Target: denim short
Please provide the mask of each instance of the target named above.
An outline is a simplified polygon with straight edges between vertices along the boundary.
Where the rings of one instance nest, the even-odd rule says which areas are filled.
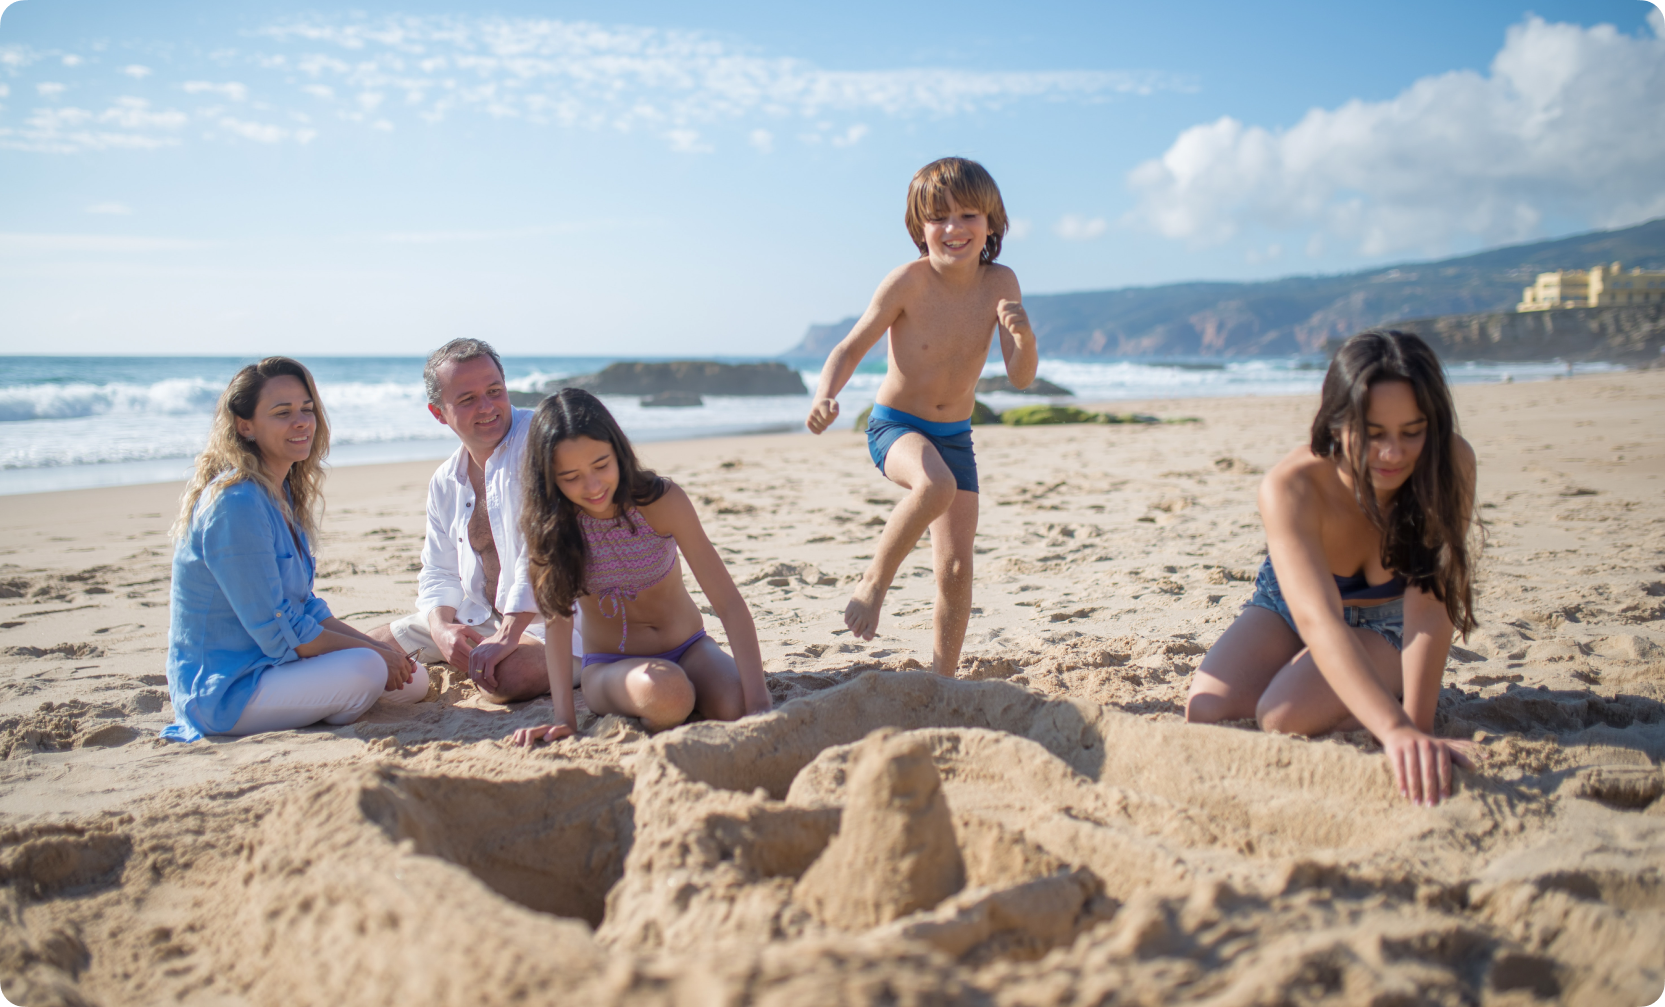
[[[1380,635],[1398,650],[1403,650],[1404,606],[1402,597],[1371,606],[1351,605],[1343,601],[1343,615],[1348,626],[1368,629]],[[1299,633],[1289,608],[1282,595],[1269,556],[1261,566],[1256,576],[1254,593],[1245,605],[1263,608],[1278,614],[1299,638]]]

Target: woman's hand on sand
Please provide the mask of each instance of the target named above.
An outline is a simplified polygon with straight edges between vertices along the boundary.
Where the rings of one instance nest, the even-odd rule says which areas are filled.
[[[392,648],[380,647],[376,649],[386,665],[388,675],[385,691],[391,692],[398,691],[408,685],[414,674],[414,662],[412,658]]]
[[[529,748],[535,745],[539,740],[554,741],[574,735],[574,728],[567,724],[558,723],[515,730],[510,739],[516,746]]]
[[[1434,806],[1450,795],[1454,763],[1470,770],[1475,768],[1469,753],[1474,751],[1473,743],[1435,738],[1412,727],[1402,727],[1388,733],[1382,740],[1385,754],[1393,770],[1401,795],[1419,806]]]
[[[839,416],[839,405],[835,398],[818,399],[814,404],[805,424],[813,433],[818,434],[824,431]]]

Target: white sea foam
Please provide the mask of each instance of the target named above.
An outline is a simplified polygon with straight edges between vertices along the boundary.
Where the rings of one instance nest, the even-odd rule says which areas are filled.
[[[0,360],[0,494],[177,477],[203,445],[216,401],[236,363],[201,364],[92,358],[63,365],[35,381],[26,357]],[[325,360],[313,364],[332,429],[333,461],[337,465],[446,456],[455,447],[454,435],[427,412],[419,360]],[[1172,363],[1048,360],[1040,361],[1039,375],[1073,391],[1078,401],[1317,393],[1323,374],[1312,361],[1270,360]],[[649,441],[800,428],[810,400],[804,396],[708,396],[697,408],[648,408],[634,396],[605,396],[605,401],[630,436]],[[1455,383],[1543,379],[1566,373],[1565,364],[1456,364],[1447,371]],[[563,361],[545,360],[532,367],[507,360],[511,389],[528,392],[575,371]],[[837,427],[848,428],[862,408],[872,402],[884,374],[865,371],[854,376],[840,396],[843,410]],[[1037,401],[1033,396],[998,393],[982,397],[996,410]],[[815,387],[818,371],[800,371],[807,388]],[[1606,370],[1604,365],[1579,365],[1578,371]],[[997,362],[984,370],[987,375],[1004,373]],[[572,366],[593,369],[593,361],[578,361]]]

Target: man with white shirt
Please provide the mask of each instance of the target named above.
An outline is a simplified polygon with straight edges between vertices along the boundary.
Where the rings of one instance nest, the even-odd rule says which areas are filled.
[[[545,627],[529,580],[525,542],[520,526],[526,435],[532,411],[511,407],[499,356],[485,341],[465,338],[451,341],[430,355],[423,374],[432,415],[455,432],[463,444],[431,477],[427,501],[427,521],[416,613],[369,632],[373,639],[394,644],[423,662],[443,661],[467,672],[486,697],[502,704],[548,693],[549,686],[544,641]],[[575,622],[573,649],[583,653]]]

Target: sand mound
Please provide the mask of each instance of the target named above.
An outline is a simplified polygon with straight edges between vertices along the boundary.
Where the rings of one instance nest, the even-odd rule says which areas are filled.
[[[1002,681],[953,681],[918,673],[869,673],[739,724],[698,723],[637,744],[622,763],[589,738],[569,750],[518,754],[493,743],[434,745],[373,767],[329,768],[293,785],[175,794],[106,821],[19,829],[0,837],[0,963],[11,999],[30,1004],[197,1002],[501,1003],[561,998],[590,1003],[1098,1003],[1326,1003],[1642,1003],[1637,966],[1665,953],[1665,818],[1656,752],[1665,723],[1601,719],[1559,739],[1557,765],[1535,764],[1530,737],[1505,737],[1486,776],[1461,776],[1454,799],[1439,809],[1406,809],[1378,757],[1345,743],[1319,744],[1225,728],[1191,727],[1038,696]]]

